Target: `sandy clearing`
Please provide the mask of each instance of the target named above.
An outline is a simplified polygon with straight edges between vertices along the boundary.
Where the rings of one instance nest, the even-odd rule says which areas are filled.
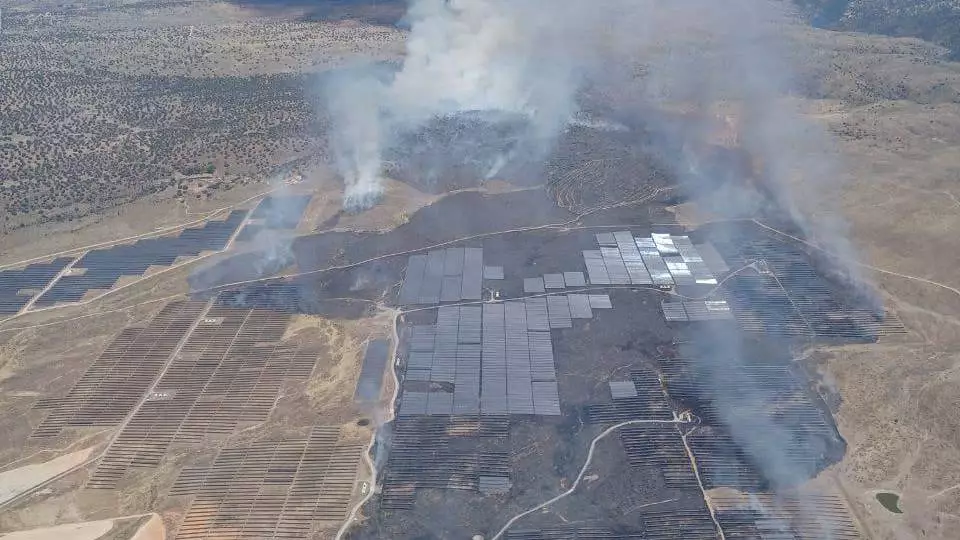
[[[94,446],[61,456],[45,462],[28,465],[0,473],[0,505],[16,497],[25,491],[58,475],[86,461],[93,452]]]
[[[154,513],[136,532],[129,540],[164,540],[166,537],[166,531],[163,521],[159,515]]]
[[[105,535],[113,528],[114,520],[103,520],[97,521],[84,522],[13,532],[0,536],[4,540],[61,540],[65,538],[72,540],[95,540]]]

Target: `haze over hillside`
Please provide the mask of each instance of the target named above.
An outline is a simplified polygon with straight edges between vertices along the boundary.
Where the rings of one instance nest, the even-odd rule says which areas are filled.
[[[955,0],[793,0],[817,27],[832,29],[873,33],[901,37],[918,37],[941,45],[949,49],[954,60],[960,58],[960,3]]]

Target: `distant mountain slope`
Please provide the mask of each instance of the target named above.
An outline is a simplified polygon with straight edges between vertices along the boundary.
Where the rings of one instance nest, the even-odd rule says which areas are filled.
[[[949,48],[953,59],[960,59],[960,0],[793,0],[816,26],[833,29],[867,32],[901,37],[905,36],[921,38]]]

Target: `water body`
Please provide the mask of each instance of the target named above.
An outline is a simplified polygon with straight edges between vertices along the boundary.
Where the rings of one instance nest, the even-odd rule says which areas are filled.
[[[895,514],[901,514],[903,513],[899,506],[899,495],[887,492],[876,493],[876,498],[884,508]]]

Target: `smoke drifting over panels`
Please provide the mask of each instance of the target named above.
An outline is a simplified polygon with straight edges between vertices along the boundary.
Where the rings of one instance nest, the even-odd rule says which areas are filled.
[[[847,261],[856,261],[842,221],[823,213],[824,193],[835,187],[839,166],[826,133],[805,120],[789,98],[794,76],[787,62],[781,29],[792,20],[782,3],[769,0],[647,0],[586,2],[575,0],[413,0],[407,15],[410,29],[405,60],[396,72],[384,75],[362,66],[346,73],[341,83],[329,87],[328,102],[334,121],[331,139],[346,186],[345,206],[358,209],[375,203],[380,194],[385,156],[401,153],[424,141],[418,134],[432,123],[469,114],[495,119],[493,112],[525,118],[524,127],[496,158],[445,153],[462,161],[501,164],[483,174],[497,174],[503,164],[547,159],[559,135],[578,117],[578,100],[585,89],[616,99],[609,107],[612,125],[632,123],[615,115],[637,115],[667,164],[693,197],[708,192],[710,200],[699,200],[722,218],[773,217]],[[792,466],[785,443],[787,427],[768,417],[749,427],[738,423],[733,411],[760,400],[765,392],[748,390],[719,404],[730,412],[728,427],[736,442],[758,462],[775,485],[788,486],[803,481],[810,472]],[[759,166],[753,172],[732,160],[705,159],[703,149],[710,146],[719,104],[737,116],[737,140]],[[701,359],[707,364],[735,368],[742,359],[741,343],[728,337],[706,334],[698,337],[713,354]],[[862,283],[855,263],[840,266],[852,284]],[[753,188],[729,181],[746,173],[757,177]],[[436,140],[441,155],[447,140]],[[687,114],[662,114],[672,110]]]

